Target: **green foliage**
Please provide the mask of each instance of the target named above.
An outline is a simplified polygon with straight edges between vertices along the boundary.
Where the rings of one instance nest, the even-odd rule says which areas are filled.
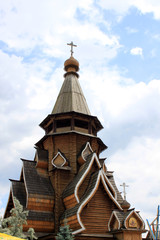
[[[15,207],[11,209],[10,213],[12,214],[7,218],[3,219],[0,219],[0,232],[3,233],[13,236],[21,238],[27,238],[27,237],[23,232],[23,225],[28,223],[27,222],[28,211],[24,211],[23,208],[23,207],[18,200],[14,197],[13,199]],[[37,239],[34,234],[35,233],[33,228],[30,228],[28,231],[28,236],[31,240],[36,239]]]
[[[35,237],[35,232],[33,228],[29,228],[28,231],[28,235],[30,239],[31,240],[37,239],[36,235]]]
[[[72,230],[71,230],[69,225],[67,224],[67,220],[64,221],[64,226],[61,226],[59,232],[56,237],[56,240],[74,240],[73,233],[72,235]]]

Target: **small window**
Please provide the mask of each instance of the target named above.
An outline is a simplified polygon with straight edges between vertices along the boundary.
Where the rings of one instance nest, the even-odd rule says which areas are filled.
[[[76,119],[75,120],[75,126],[81,128],[88,129],[88,122]]]
[[[57,120],[57,124],[56,122],[57,126],[56,124],[57,128],[60,128],[67,127],[71,126],[71,119],[65,119],[63,120]]]

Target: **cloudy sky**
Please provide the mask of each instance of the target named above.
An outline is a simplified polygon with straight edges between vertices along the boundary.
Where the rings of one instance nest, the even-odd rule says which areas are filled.
[[[70,49],[66,44],[71,41],[79,46],[74,50],[74,56],[80,61],[80,83],[92,114],[97,116],[105,128],[98,134],[109,148],[102,154],[108,158],[106,162],[108,170],[113,170],[118,188],[122,191],[120,185],[124,182],[129,185],[127,189],[127,199],[133,207],[140,211],[143,218],[153,220],[156,214],[157,207],[160,202],[160,78],[160,0],[80,0],[58,0],[26,0],[0,0],[0,127],[0,154],[1,158],[0,177],[0,213],[2,214],[7,203],[10,186],[9,178],[14,179],[19,179],[21,168],[21,158],[34,159],[34,144],[45,134],[38,125],[51,111],[63,81],[63,63],[70,55]]]

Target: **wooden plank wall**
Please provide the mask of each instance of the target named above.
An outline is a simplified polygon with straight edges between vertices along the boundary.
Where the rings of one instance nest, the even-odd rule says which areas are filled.
[[[28,224],[23,226],[23,230],[26,231],[28,231],[29,228],[34,228],[35,232],[44,232],[48,233],[50,232],[54,232],[54,222],[44,221],[43,221],[27,220],[27,222]]]
[[[123,235],[124,233],[124,238],[122,239],[127,240],[141,240],[142,239],[141,234],[142,233],[130,231],[128,232],[124,232]]]
[[[34,198],[33,196],[28,198],[28,202],[27,209],[30,210],[34,210],[45,211],[52,212],[53,211],[54,201],[55,200],[51,199],[40,198],[36,196]]]
[[[102,184],[101,182],[97,191],[86,207],[82,210],[81,217],[83,223],[86,228],[86,230],[82,233],[106,233],[108,230],[108,222],[110,218],[112,211],[112,210],[116,208],[115,204],[112,202],[106,193]]]

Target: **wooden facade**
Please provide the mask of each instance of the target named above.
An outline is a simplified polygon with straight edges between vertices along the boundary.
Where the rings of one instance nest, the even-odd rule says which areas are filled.
[[[45,136],[36,143],[36,153],[33,161],[26,160],[22,159],[23,164],[21,176],[19,181],[11,180],[11,192],[5,214],[6,218],[9,214],[10,209],[14,206],[13,195],[18,199],[25,209],[29,210],[28,225],[23,226],[25,231],[30,227],[34,228],[38,237],[45,239],[54,239],[61,225],[66,218],[77,240],[94,240],[105,239],[134,240],[141,239],[141,234],[144,230],[144,224],[138,212],[132,209],[129,209],[130,205],[122,197],[116,186],[112,172],[108,171],[104,163],[104,159],[99,158],[100,153],[108,147],[97,136],[98,131],[103,128],[97,117],[91,115],[81,88],[78,81],[79,62],[72,57],[65,62],[65,79],[52,112],[41,122],[40,126],[45,130]]]

